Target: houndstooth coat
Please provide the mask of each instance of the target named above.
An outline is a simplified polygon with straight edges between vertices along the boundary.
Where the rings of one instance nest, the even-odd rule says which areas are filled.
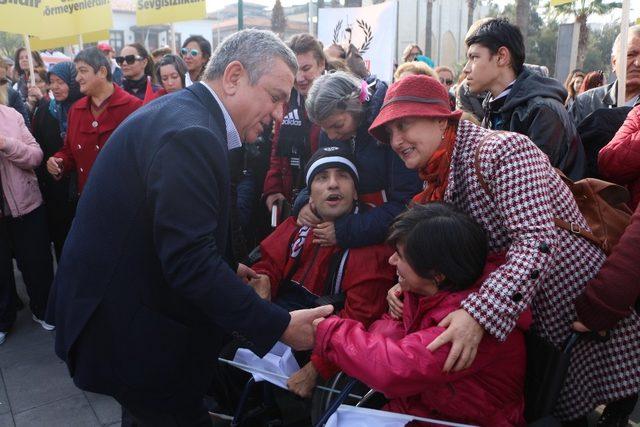
[[[525,136],[513,133],[503,133],[487,138],[480,151],[480,171],[490,190],[490,195],[485,192],[477,178],[474,166],[476,148],[488,131],[467,121],[460,121],[444,200],[455,205],[478,221],[488,233],[491,251],[507,251],[507,262],[486,280],[479,291],[466,299],[461,305],[492,335],[503,341],[515,325],[519,315],[527,306],[531,306],[537,331],[560,347],[571,332],[570,325],[575,319],[574,301],[589,279],[595,275],[605,259],[603,252],[585,239],[558,228],[553,223],[554,216],[587,227],[586,221],[578,209],[570,191],[553,170],[546,156]],[[580,340],[572,354],[569,371],[555,414],[566,421],[586,414],[597,405],[627,396],[640,390],[640,318],[635,312],[611,330],[611,338],[605,343]]]

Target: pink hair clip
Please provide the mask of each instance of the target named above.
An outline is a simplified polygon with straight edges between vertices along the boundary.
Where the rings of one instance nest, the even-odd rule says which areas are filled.
[[[369,100],[368,84],[365,80],[361,80],[361,85],[360,90],[359,101],[362,103]]]

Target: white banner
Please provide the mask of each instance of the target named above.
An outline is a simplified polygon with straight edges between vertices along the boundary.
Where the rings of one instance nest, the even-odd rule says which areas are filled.
[[[350,43],[360,49],[363,57],[371,73],[375,75],[380,79],[390,83],[393,77],[393,67],[396,47],[397,27],[397,1],[388,1],[377,5],[357,8],[320,8],[318,12],[318,38],[326,47],[335,43],[344,45]]]

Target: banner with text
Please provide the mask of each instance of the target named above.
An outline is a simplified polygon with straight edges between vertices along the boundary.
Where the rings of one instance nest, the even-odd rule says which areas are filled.
[[[194,20],[202,19],[206,17],[206,0],[136,0],[136,25],[141,26],[159,24],[163,24],[181,21]]]
[[[96,32],[102,30],[107,30],[113,27],[113,23],[111,5],[110,0],[42,0],[42,27],[39,32],[33,34],[42,39],[58,38]]]
[[[320,8],[318,12],[318,37],[325,47],[335,43],[343,45],[353,44],[361,53],[370,72],[382,80],[392,82],[397,32],[397,1],[389,1],[377,5],[355,8]]]
[[[42,28],[41,17],[41,4],[42,0],[0,0],[0,31],[16,34],[38,34]]]
[[[75,36],[69,36],[60,38],[44,39],[36,37],[30,37],[30,43],[32,50],[44,50],[70,46],[79,44],[79,38],[76,34]],[[93,43],[105,40],[109,40],[110,34],[108,29],[84,34],[82,36],[83,43]]]

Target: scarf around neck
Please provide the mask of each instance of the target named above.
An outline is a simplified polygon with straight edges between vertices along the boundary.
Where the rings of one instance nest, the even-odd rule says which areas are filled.
[[[448,178],[453,151],[457,134],[458,124],[451,124],[450,122],[445,130],[441,144],[431,157],[426,166],[418,170],[420,178],[424,180],[425,186],[424,190],[413,198],[414,203],[425,204],[430,202],[443,200],[448,183]]]
[[[139,98],[144,98],[145,92],[147,87],[148,79],[145,74],[142,78],[137,80],[123,79],[122,84],[122,88],[127,92]]]

